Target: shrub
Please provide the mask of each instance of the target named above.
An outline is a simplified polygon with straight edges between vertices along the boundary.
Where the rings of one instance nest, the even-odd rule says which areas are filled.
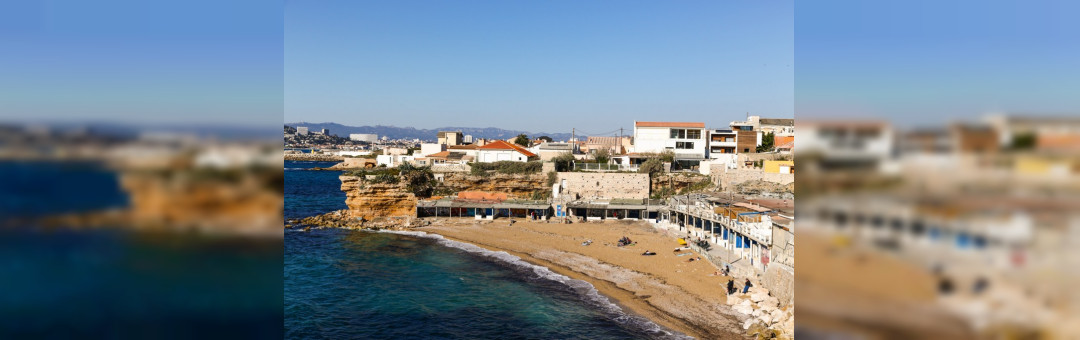
[[[556,172],[548,172],[547,174],[547,178],[546,183],[547,187],[551,187],[557,180],[557,176]]]
[[[567,152],[553,158],[551,159],[555,164],[556,172],[566,172],[571,171],[573,162],[575,161],[575,157],[571,153]]]
[[[663,165],[660,159],[654,158],[646,161],[639,167],[638,172],[641,173],[648,173],[652,177],[658,176],[660,174],[664,172]]]
[[[507,174],[526,174],[539,173],[542,169],[542,162],[538,161],[525,162],[507,161],[498,161],[500,162],[488,163],[476,163],[471,165],[471,174],[478,176],[486,176],[488,172],[493,170],[498,173]]]

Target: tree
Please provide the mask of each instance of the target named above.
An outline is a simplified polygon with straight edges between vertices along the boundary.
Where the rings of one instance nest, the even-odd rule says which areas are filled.
[[[762,136],[762,144],[757,147],[756,152],[771,152],[774,148],[774,133],[770,132]]]
[[[651,177],[654,177],[664,172],[663,163],[661,160],[662,159],[654,158],[646,161],[639,166],[638,173],[645,173],[650,174]]]
[[[527,135],[525,134],[520,134],[515,138],[514,143],[524,147],[528,147],[529,145],[529,139]]]
[[[1036,143],[1036,137],[1034,133],[1029,132],[1025,133],[1020,133],[1013,137],[1010,147],[1014,150],[1028,150],[1033,149]]]
[[[553,140],[551,137],[545,135],[545,136],[536,137],[538,138],[536,139],[542,140],[549,143],[554,141]]]
[[[675,157],[674,151],[670,150],[666,150],[660,154],[659,155],[659,159],[663,162],[670,163],[674,163],[674,155]]]
[[[595,159],[597,163],[604,164],[609,163],[607,162],[611,159],[611,155],[609,150],[605,149],[601,149],[596,151],[594,155],[594,159]]]
[[[567,152],[553,158],[552,160],[555,164],[556,171],[561,172],[565,172],[570,171],[575,158],[571,153]]]

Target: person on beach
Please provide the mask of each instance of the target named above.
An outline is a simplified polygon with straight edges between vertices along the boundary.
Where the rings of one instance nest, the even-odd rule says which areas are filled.
[[[745,281],[744,288],[742,293],[746,294],[751,286],[752,288],[752,285],[748,278]]]
[[[730,279],[729,280],[727,284],[727,294],[730,295],[735,292],[735,289],[733,279],[728,278]]]

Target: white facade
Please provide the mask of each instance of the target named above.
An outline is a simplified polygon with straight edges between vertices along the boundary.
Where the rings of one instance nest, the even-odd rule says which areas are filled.
[[[484,149],[482,149],[477,151],[479,162],[515,161],[522,162],[527,162],[529,157],[515,150]]]
[[[376,134],[350,134],[349,136],[350,140],[357,141],[372,143],[377,142],[378,138]]]
[[[405,155],[378,155],[376,158],[376,163],[379,165],[385,165],[388,167],[395,167],[402,164],[406,162],[410,163],[414,161],[415,158],[413,156]]]
[[[884,123],[836,122],[828,122],[826,123],[809,123],[804,125],[800,124],[797,134],[799,153],[819,153],[827,158],[838,159],[873,159],[882,160],[890,158],[893,150],[894,132],[890,126]]]
[[[688,125],[684,123],[671,124],[671,126],[662,126],[658,123],[640,122],[635,122],[633,153],[661,153],[669,150],[674,152],[677,159],[700,160],[706,158],[707,137],[708,133],[703,124],[699,127],[682,127]]]
[[[441,152],[447,150],[447,145],[445,144],[429,143],[420,144],[422,145],[417,156],[425,157],[429,155]]]
[[[309,130],[308,127],[296,127],[296,134],[299,135],[307,135],[309,134]]]

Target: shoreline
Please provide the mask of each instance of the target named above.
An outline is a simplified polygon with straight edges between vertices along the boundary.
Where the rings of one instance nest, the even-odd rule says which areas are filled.
[[[701,339],[714,338],[701,332],[695,328],[686,320],[681,319],[663,311],[640,299],[632,292],[618,287],[612,282],[596,278],[562,265],[536,258],[527,254],[483,244],[479,244],[456,238],[436,233],[430,233],[442,236],[448,240],[469,244],[494,252],[504,252],[519,258],[523,261],[541,267],[547,268],[553,272],[570,278],[586,282],[593,286],[602,296],[606,297],[609,301],[625,311],[646,319],[665,329],[695,338]]]
[[[641,223],[578,223],[569,225],[522,221],[510,227],[500,222],[477,223],[470,220],[433,221],[429,226],[411,229],[441,236],[449,240],[470,244],[491,251],[505,252],[533,265],[541,266],[561,275],[590,283],[597,291],[625,311],[643,317],[664,328],[700,339],[745,339],[753,337],[742,325],[749,315],[741,315],[728,304],[722,285],[728,278],[705,274],[720,270],[706,261],[688,263],[683,260],[700,254],[684,257],[665,253],[665,244],[676,247],[675,241]],[[617,237],[605,237],[602,242],[601,235],[579,236],[548,232],[547,228],[588,228],[592,231],[613,235],[625,233],[642,244],[634,247],[617,247],[613,244]],[[646,250],[645,246],[663,255],[643,257],[637,251]],[[581,246],[580,242],[591,237],[594,245]],[[654,262],[634,265],[639,259]],[[529,233],[547,233],[537,237]]]

